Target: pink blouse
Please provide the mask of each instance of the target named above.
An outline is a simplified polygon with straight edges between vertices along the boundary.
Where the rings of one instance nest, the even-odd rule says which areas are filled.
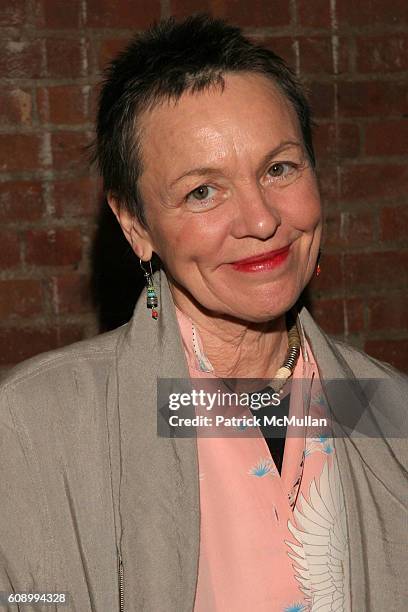
[[[288,424],[281,475],[277,470],[265,440],[257,427],[257,437],[197,437],[199,468],[201,512],[199,570],[194,612],[292,612],[348,610],[347,536],[343,497],[335,456],[334,439],[323,435],[315,437],[294,437]],[[319,383],[319,374],[309,345],[303,336],[303,347],[292,378],[302,382],[292,386],[289,415],[302,416],[310,410],[320,414],[325,408],[325,399]],[[213,369],[203,350],[201,339],[191,319],[176,307],[177,316],[191,378],[214,378]],[[246,414],[252,416],[247,407]]]

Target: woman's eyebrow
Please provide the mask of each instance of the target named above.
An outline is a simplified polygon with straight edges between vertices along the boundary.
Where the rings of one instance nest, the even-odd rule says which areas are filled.
[[[198,176],[219,175],[221,170],[213,167],[205,167],[197,167],[185,172],[170,183],[169,186],[171,188],[178,182],[184,178],[191,176]],[[286,140],[288,141],[283,141],[276,147],[267,153],[263,158],[260,165],[262,168],[267,162],[272,160],[274,156],[283,151],[289,148],[294,147],[303,149],[302,143],[298,141]]]
[[[169,187],[172,188],[175,184],[184,178],[191,176],[218,175],[220,174],[220,170],[213,167],[197,167],[186,172],[181,175],[170,183]]]
[[[286,150],[294,147],[299,148],[303,150],[303,146],[301,142],[288,140],[282,142],[276,147],[265,155],[260,165],[262,167],[272,160],[278,154]]]

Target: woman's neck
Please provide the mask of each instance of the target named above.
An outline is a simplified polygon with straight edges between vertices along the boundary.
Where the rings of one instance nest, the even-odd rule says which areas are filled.
[[[204,353],[209,360],[215,371],[216,376],[222,378],[260,378],[271,379],[282,364],[286,355],[288,344],[285,315],[271,321],[260,323],[255,323],[244,321],[230,317],[216,316],[205,312],[185,296],[176,291],[171,287],[174,303],[186,315],[190,317],[197,329],[203,345]]]

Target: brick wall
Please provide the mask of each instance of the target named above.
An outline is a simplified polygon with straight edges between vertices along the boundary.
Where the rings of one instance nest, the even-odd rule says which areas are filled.
[[[318,125],[316,136],[320,180],[326,213],[326,229],[321,275],[313,281],[307,296],[318,322],[329,332],[408,372],[408,199],[408,89],[408,11],[406,0],[289,0],[238,0],[69,0],[2,0],[0,8],[0,151],[0,370],[36,353],[95,334],[100,329],[119,324],[129,316],[140,280],[138,267],[107,209],[101,209],[100,183],[87,167],[83,146],[91,140],[99,69],[123,46],[135,30],[144,28],[154,19],[172,14],[181,17],[203,9],[231,20],[284,57],[306,82]]]

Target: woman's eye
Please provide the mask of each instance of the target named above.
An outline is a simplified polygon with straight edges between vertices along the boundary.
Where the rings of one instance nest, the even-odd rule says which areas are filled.
[[[286,162],[276,162],[269,168],[268,173],[272,178],[285,178],[294,172],[296,168],[294,164]]]
[[[187,199],[191,201],[191,199],[198,201],[205,201],[212,197],[214,194],[211,192],[215,190],[207,185],[201,185],[195,189],[188,194]]]

